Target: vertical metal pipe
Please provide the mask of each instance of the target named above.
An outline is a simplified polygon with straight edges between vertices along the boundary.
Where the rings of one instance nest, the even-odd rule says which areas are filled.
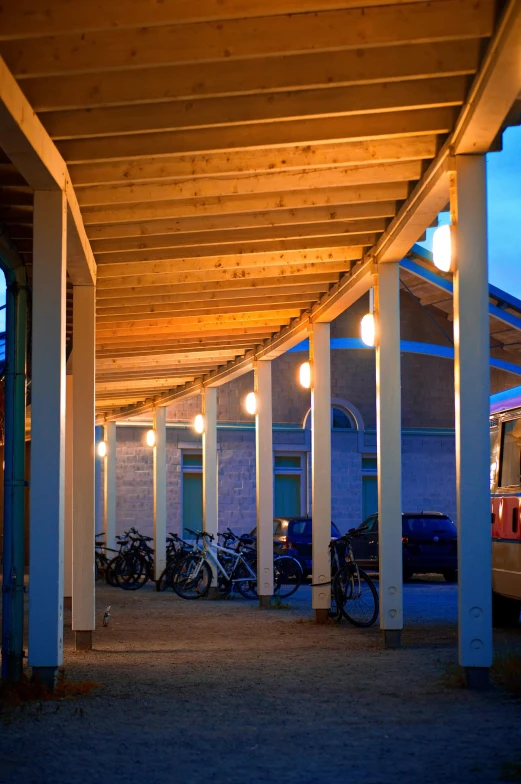
[[[25,429],[26,407],[26,339],[27,291],[25,284],[25,272],[22,266],[16,271],[6,270],[7,293],[6,324],[5,420],[4,447],[4,513],[2,623],[2,678],[9,680],[20,680],[22,676],[23,662],[25,543]]]

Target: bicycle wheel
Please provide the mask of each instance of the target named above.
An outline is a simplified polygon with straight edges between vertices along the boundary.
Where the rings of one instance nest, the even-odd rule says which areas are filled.
[[[122,555],[115,566],[115,578],[117,586],[125,590],[135,590],[141,587],[141,581],[142,575],[145,569],[145,564],[143,559],[137,554],[130,551]]]
[[[107,584],[113,587],[117,587],[116,575],[117,565],[120,557],[119,555],[111,559],[106,568],[105,577]]]
[[[284,598],[291,596],[299,587],[303,578],[302,568],[298,560],[290,556],[280,556],[274,559],[274,595]]]
[[[235,573],[233,579],[238,590],[245,599],[254,599],[258,598],[257,589],[257,577],[252,577],[245,563],[239,562],[235,570]],[[248,563],[252,571],[256,574],[256,565],[253,561]]]
[[[186,557],[177,563],[172,572],[172,586],[174,591],[183,599],[198,599],[207,595],[211,585],[212,577],[211,569],[203,556],[199,554],[194,554]]]
[[[338,622],[342,619],[343,616],[342,609],[345,602],[345,598],[340,581],[338,577],[339,572],[338,570],[332,580],[331,589],[331,606],[328,614],[331,619]]]
[[[355,567],[351,564],[347,564],[336,574],[340,576],[343,603],[342,614],[353,625],[359,627],[369,627],[373,625],[378,617],[379,607],[379,600],[377,591],[372,581],[364,571]]]

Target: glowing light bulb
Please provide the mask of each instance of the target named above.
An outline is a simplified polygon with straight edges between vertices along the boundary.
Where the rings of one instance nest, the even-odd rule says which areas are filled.
[[[150,429],[147,433],[146,435],[146,439],[147,445],[151,447],[155,446],[156,442],[156,435],[154,430]]]
[[[443,272],[449,272],[452,267],[452,246],[451,225],[444,225],[438,227],[434,232],[432,242],[433,262],[438,269]]]
[[[364,343],[368,346],[375,347],[375,319],[373,313],[368,313],[362,318],[361,323],[361,338]]]
[[[311,389],[311,367],[310,362],[305,362],[300,365],[299,374],[299,380],[302,387],[306,389]]]
[[[257,414],[257,396],[255,392],[249,392],[245,399],[245,408],[248,414],[253,415]]]
[[[196,433],[200,434],[204,433],[205,427],[205,423],[204,418],[202,414],[197,414],[195,417],[193,425],[194,429]]]
[[[102,441],[98,443],[98,453],[99,457],[104,458],[107,454],[107,443],[104,441]]]

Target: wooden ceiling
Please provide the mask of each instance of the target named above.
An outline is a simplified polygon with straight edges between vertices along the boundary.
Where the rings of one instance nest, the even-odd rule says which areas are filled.
[[[411,2],[374,0],[120,0],[17,0],[0,8],[0,53],[66,162],[97,265],[97,412],[109,414],[187,383],[254,348],[307,311],[375,245],[454,127],[495,27],[499,4],[493,0],[438,0]],[[32,192],[5,157],[0,162],[0,210],[19,249],[30,261]]]

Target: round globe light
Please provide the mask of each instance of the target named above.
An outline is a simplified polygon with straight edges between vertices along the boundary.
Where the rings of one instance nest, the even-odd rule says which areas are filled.
[[[432,242],[433,262],[438,269],[443,272],[449,272],[452,267],[452,246],[451,225],[441,225],[433,232]]]
[[[204,434],[205,424],[204,418],[202,414],[197,414],[194,419],[193,427],[194,427],[195,432],[199,434]]]
[[[104,458],[107,454],[107,445],[106,441],[100,441],[98,444],[98,453],[99,457]]]
[[[361,323],[361,338],[364,343],[368,346],[373,347],[375,346],[375,319],[373,313],[368,313],[362,318]]]
[[[300,365],[299,372],[299,380],[302,387],[306,389],[311,389],[311,367],[310,362],[305,362]]]
[[[151,430],[147,431],[146,438],[147,445],[151,447],[154,447],[156,443],[156,435],[154,429],[149,429]]]
[[[255,392],[251,392],[246,395],[245,401],[245,408],[248,414],[253,415],[257,414],[257,396]]]

